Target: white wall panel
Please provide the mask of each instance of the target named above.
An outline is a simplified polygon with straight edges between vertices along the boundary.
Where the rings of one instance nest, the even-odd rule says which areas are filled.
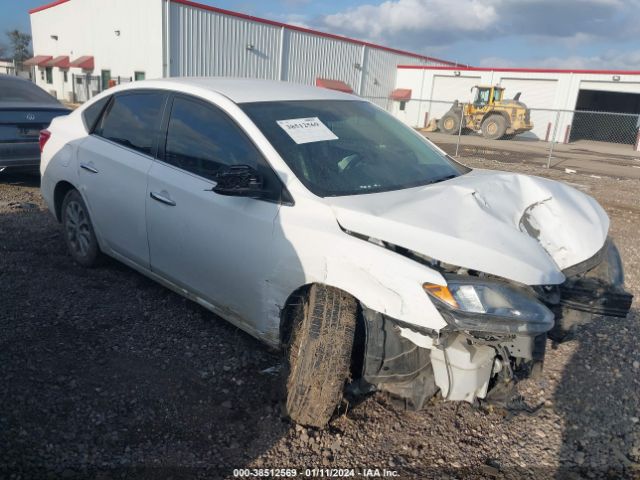
[[[170,76],[229,76],[271,79],[278,79],[280,56],[280,28],[181,4],[172,3],[170,7]]]

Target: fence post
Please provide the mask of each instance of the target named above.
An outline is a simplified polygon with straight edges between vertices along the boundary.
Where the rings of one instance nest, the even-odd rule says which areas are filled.
[[[458,158],[459,147],[461,138],[461,134],[462,126],[464,118],[464,105],[463,103],[462,107],[460,119],[459,124],[459,129],[457,139],[455,157]]]
[[[560,118],[560,111],[557,111],[555,120],[554,124],[553,135],[552,135],[547,164],[546,168],[549,169],[554,147],[554,145],[556,141],[556,137]]]

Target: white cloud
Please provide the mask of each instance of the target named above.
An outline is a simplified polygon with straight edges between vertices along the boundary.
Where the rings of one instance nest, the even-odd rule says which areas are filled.
[[[389,34],[394,35],[413,32],[423,32],[433,29],[442,31],[444,26],[452,31],[475,32],[482,31],[493,26],[500,17],[492,4],[494,0],[462,0],[455,2],[455,8],[450,0],[390,0],[377,5],[363,5],[349,10],[324,17],[324,23],[331,28],[376,38]]]
[[[456,0],[387,0],[378,4],[367,4],[315,19],[312,24],[318,28],[420,51],[436,46],[449,45],[461,40],[482,40],[514,36],[530,36],[542,41],[562,41],[565,47],[574,48],[596,39],[633,38],[640,34],[640,2],[636,0]]]
[[[590,56],[570,55],[565,57],[555,56],[530,60],[523,62],[518,62],[500,57],[484,57],[477,65],[487,67],[523,67],[546,68],[577,69],[610,69],[633,70],[640,70],[640,50],[635,50],[626,52],[610,51],[600,54]]]

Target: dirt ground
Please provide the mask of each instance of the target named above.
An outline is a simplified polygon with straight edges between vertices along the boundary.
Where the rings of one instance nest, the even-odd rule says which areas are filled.
[[[554,143],[550,158],[551,143],[532,139],[520,135],[510,140],[488,140],[476,134],[461,135],[458,155],[464,161],[478,157],[505,163],[525,163],[535,167],[546,166],[548,162],[551,168],[563,171],[567,168],[581,174],[622,178],[634,178],[640,180],[640,151],[634,151],[630,145],[580,140],[568,144]],[[457,136],[436,132],[422,133],[454,157],[456,150]]]
[[[433,399],[424,410],[415,413],[398,408],[382,394],[375,394],[338,416],[325,432],[295,427],[280,417],[278,379],[272,372],[281,359],[249,336],[203,309],[112,260],[90,271],[73,264],[66,252],[59,226],[44,208],[35,178],[3,175],[0,179],[0,420],[0,478],[234,478],[234,469],[295,468],[303,479],[306,468],[354,468],[355,477],[375,468],[396,472],[396,478],[640,478],[640,326],[637,300],[640,295],[640,192],[638,180],[570,174],[525,163],[502,164],[466,158],[468,165],[545,175],[568,183],[596,197],[611,216],[611,233],[620,248],[626,268],[627,285],[637,298],[627,319],[604,319],[581,329],[574,340],[557,346],[549,343],[545,370],[540,380],[523,382],[519,388],[529,406],[542,406],[534,415],[515,414],[487,405],[476,406]],[[315,476],[328,476],[326,471],[316,471]]]

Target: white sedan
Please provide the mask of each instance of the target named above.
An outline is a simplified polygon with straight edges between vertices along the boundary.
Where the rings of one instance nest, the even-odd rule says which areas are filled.
[[[547,332],[559,339],[595,315],[626,316],[632,297],[624,291],[621,258],[608,236],[609,218],[594,199],[563,184],[536,177],[467,168],[377,106],[352,95],[296,84],[245,79],[184,78],[136,82],[107,90],[66,117],[57,117],[42,135],[42,193],[52,213],[62,223],[70,255],[78,263],[91,268],[105,253],[198,303],[271,346],[284,349],[286,413],[298,423],[325,426],[340,401],[346,385],[355,392],[385,390],[417,409],[439,391],[444,399],[473,401],[489,396],[495,383],[510,384],[541,366]]]

